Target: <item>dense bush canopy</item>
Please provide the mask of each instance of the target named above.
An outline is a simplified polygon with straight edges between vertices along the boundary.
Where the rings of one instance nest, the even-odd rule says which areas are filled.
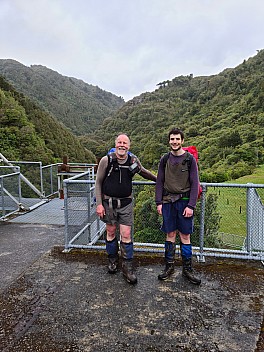
[[[171,127],[180,127],[185,133],[185,145],[196,145],[199,151],[200,181],[221,182],[250,174],[256,166],[263,164],[264,140],[264,50],[260,50],[256,55],[234,68],[229,68],[218,74],[206,77],[180,76],[157,84],[158,88],[153,93],[144,93],[124,104],[123,99],[76,79],[62,76],[57,73],[42,66],[32,66],[28,68],[12,60],[0,60],[0,70],[17,84],[23,96],[1,80],[1,146],[12,156],[20,155],[27,158],[31,155],[40,159],[60,158],[65,152],[76,161],[90,161],[101,157],[113,146],[115,137],[120,132],[127,133],[131,139],[131,149],[147,168],[157,171],[159,161],[161,156],[168,151],[168,143],[167,134]],[[24,96],[34,97],[34,101],[39,101],[37,105]],[[46,111],[52,111],[52,116],[39,107],[44,106]],[[58,121],[63,122],[67,129]],[[34,147],[37,153],[33,153]],[[78,139],[73,134],[78,135]]]
[[[185,134],[185,145],[197,145],[199,152],[200,176],[203,181],[217,182],[239,177],[251,173],[256,166],[263,163],[264,139],[264,49],[256,55],[233,69],[227,69],[217,75],[205,77],[193,77],[193,75],[176,77],[170,81],[163,82],[155,92],[142,94],[128,102],[113,116],[105,120],[101,128],[96,131],[97,139],[105,141],[105,144],[95,145],[93,150],[95,154],[104,154],[113,142],[115,135],[121,131],[126,132],[131,138],[132,142],[131,149],[143,162],[149,168],[156,169],[161,155],[168,150],[168,142],[167,135],[170,128],[176,126],[182,129]]]
[[[91,163],[97,161],[92,152],[87,150],[74,135],[45,111],[39,107],[29,99],[15,90],[4,78],[0,76],[0,151],[8,160],[42,161],[43,164],[62,161],[63,156],[67,155],[70,162],[87,162]]]
[[[58,121],[60,121],[76,135],[80,135],[93,132],[102,122],[106,118],[110,116],[120,107],[124,104],[123,98],[119,97],[96,86],[86,83],[81,80],[71,77],[64,76],[44,66],[38,65],[33,65],[28,67],[14,60],[6,59],[0,59],[0,75],[4,76],[17,90],[32,100],[44,109]]]

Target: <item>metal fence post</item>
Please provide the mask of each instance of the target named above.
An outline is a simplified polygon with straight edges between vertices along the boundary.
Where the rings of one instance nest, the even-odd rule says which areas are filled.
[[[2,216],[5,216],[6,212],[5,208],[4,193],[4,178],[1,178],[1,190],[2,206]]]
[[[53,194],[53,165],[51,165],[50,170],[50,184],[51,190],[50,188],[50,193]]]
[[[88,204],[87,203],[88,215],[88,222],[92,223],[91,222],[91,185],[89,182],[87,185],[87,191],[88,193],[87,198],[87,202]],[[88,231],[88,241],[91,241],[91,226],[89,226]]]
[[[18,180],[18,185],[19,189],[18,190],[19,200],[19,204],[21,204],[22,195],[21,190],[21,180],[20,167],[18,167],[18,173],[19,171]]]
[[[247,200],[246,198],[247,206],[247,217],[246,221],[247,227],[246,248],[247,252],[250,254],[252,251],[252,226],[251,222],[253,218],[252,214],[253,208],[253,202],[252,191],[254,191],[254,189],[252,188],[247,188]]]
[[[45,195],[45,194],[43,186],[43,179],[42,166],[42,162],[39,162],[40,174],[40,185],[41,193],[44,197]]]
[[[69,251],[69,221],[68,204],[68,185],[66,181],[63,182],[64,190],[64,212],[65,226],[64,230],[65,236],[65,251]]]
[[[202,184],[201,183],[202,188],[201,201],[200,222],[200,235],[199,239],[200,243],[200,252],[197,259],[198,259],[199,262],[205,262],[205,257],[203,252],[204,248],[204,234],[205,220],[205,216],[206,198],[206,189],[207,191],[206,185]]]

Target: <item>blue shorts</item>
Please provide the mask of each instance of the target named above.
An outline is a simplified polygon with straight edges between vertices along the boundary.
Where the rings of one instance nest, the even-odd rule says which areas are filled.
[[[172,232],[177,230],[181,232],[183,234],[190,234],[193,232],[194,222],[194,217],[189,217],[187,218],[183,216],[183,212],[186,207],[188,204],[188,200],[181,200],[171,203],[164,203],[162,206],[163,223],[161,227],[161,230],[166,233]]]

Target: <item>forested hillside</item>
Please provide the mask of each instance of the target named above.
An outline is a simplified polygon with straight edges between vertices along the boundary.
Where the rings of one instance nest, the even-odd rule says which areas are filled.
[[[92,163],[96,161],[95,157],[92,153],[82,146],[78,138],[45,111],[39,107],[28,98],[15,90],[4,78],[0,76],[0,151],[8,160],[42,161],[44,165],[54,162],[61,162],[64,155],[68,155],[70,162],[88,162]]]
[[[260,50],[258,54],[235,67],[226,69],[219,74],[206,77],[180,76],[157,84],[158,88],[153,93],[144,93],[124,104],[122,99],[76,79],[62,76],[57,73],[42,66],[32,66],[28,68],[12,60],[0,60],[0,65],[10,76],[9,81],[14,77],[24,93],[28,92],[28,97],[35,91],[35,98],[45,99],[46,110],[53,110],[53,116],[46,113],[30,100],[17,92],[1,79],[1,148],[8,150],[9,158],[29,159],[30,153],[38,160],[61,159],[62,154],[68,154],[73,161],[90,161],[105,154],[108,149],[112,147],[117,133],[124,132],[130,136],[132,141],[131,149],[141,160],[146,167],[156,170],[161,155],[168,151],[167,134],[170,128],[174,126],[180,127],[186,134],[185,145],[195,144],[198,148],[201,180],[209,182],[223,181],[237,178],[251,173],[257,165],[263,164],[264,154],[264,50]],[[59,121],[63,114],[64,123],[79,136],[78,140],[52,117],[56,116]],[[84,116],[89,105],[94,114],[90,119]],[[85,93],[89,91],[89,96],[98,97],[91,104]],[[105,113],[106,106],[112,113]],[[98,116],[98,110],[102,109],[102,114]],[[35,142],[37,153],[33,153]],[[86,151],[91,150],[93,154]],[[85,147],[81,147],[81,142]]]
[[[8,59],[0,59],[0,75],[4,76],[17,90],[30,98],[47,111],[55,118],[71,130],[74,134],[79,135],[92,132],[99,126],[105,118],[109,117],[121,107],[124,103],[124,99],[101,89],[99,87],[88,84],[78,79],[64,76],[52,70],[40,65],[32,65],[28,67],[14,60]]]
[[[105,120],[103,124],[94,135],[82,137],[82,142],[91,148],[96,155],[103,155],[113,144],[115,135],[121,131],[128,133],[132,141],[131,149],[143,162],[149,168],[156,169],[161,155],[168,150],[167,133],[171,127],[176,126],[182,129],[186,133],[185,145],[195,144],[199,150],[201,180],[210,182],[223,181],[249,174],[258,165],[263,163],[264,144],[263,140],[264,130],[264,50],[260,50],[258,54],[232,69],[227,69],[217,75],[205,77],[181,76],[159,83],[159,87],[155,92],[143,94],[129,101],[112,117]],[[99,140],[98,145],[92,141]]]

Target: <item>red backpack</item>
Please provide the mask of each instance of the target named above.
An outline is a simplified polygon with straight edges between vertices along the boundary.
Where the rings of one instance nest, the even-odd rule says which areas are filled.
[[[190,154],[193,155],[198,165],[198,151],[196,147],[197,146],[188,146],[186,147],[182,147],[182,149],[183,149]],[[165,168],[167,160],[168,160],[170,153],[170,152],[166,154],[165,155],[163,159],[163,164],[164,168]],[[185,160],[186,160],[188,164],[188,168],[190,169],[191,161],[191,157],[190,159],[188,153]],[[201,197],[202,191],[203,190],[202,187],[199,182],[198,199]]]
[[[196,147],[197,146],[188,146],[186,147],[182,147],[183,150],[187,151],[192,154],[195,158],[198,165],[198,151]]]

